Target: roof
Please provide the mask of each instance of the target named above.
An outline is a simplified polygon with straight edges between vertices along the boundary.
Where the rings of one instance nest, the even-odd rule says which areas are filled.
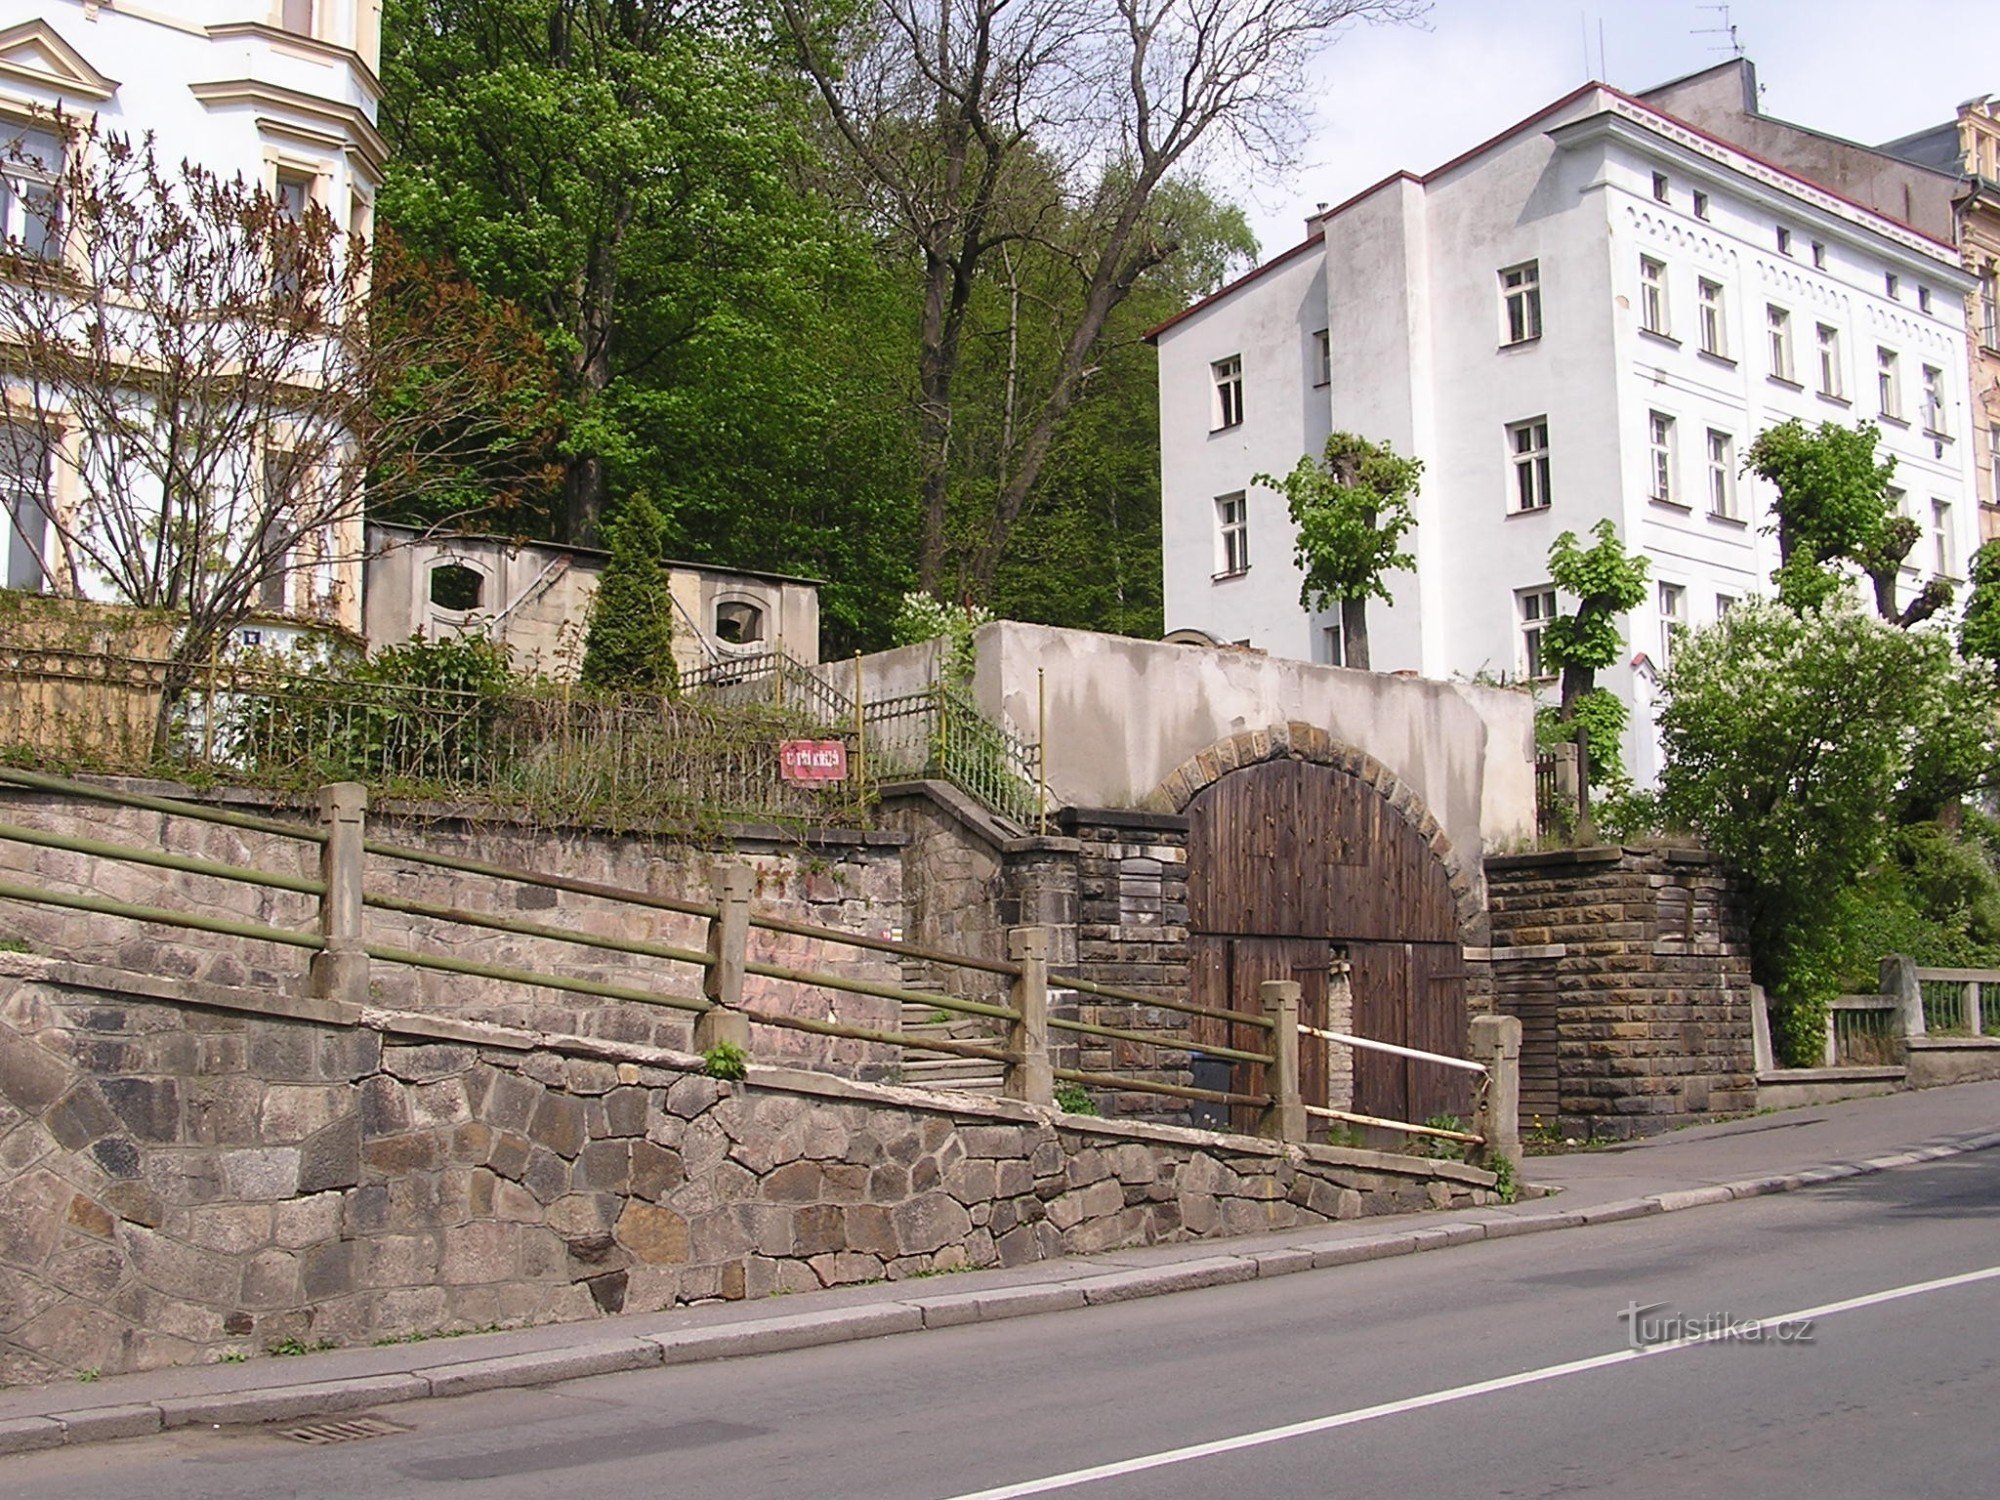
[[[610,553],[605,549],[517,536],[443,530],[372,519],[366,523],[370,528],[407,534],[411,542],[425,542],[444,547],[453,543],[486,545],[517,550],[533,547],[599,565],[609,560]],[[668,567],[694,572],[736,575],[770,582],[800,584],[816,588],[824,586],[824,580],[798,575],[667,558]]]
[[[1956,255],[1955,247],[1783,166],[1770,162],[1736,143],[1728,141],[1607,84],[1593,81],[1585,84],[1527,116],[1475,146],[1421,175],[1399,169],[1314,218],[1315,229],[1305,240],[1260,265],[1149,330],[1144,337],[1150,343],[1173,327],[1275,270],[1324,239],[1324,225],[1394,183],[1406,180],[1425,186],[1490,151],[1595,91],[1680,131],[1684,131],[1803,188],[1835,200],[1858,213],[1872,218]],[[1887,148],[1861,148],[1886,152]]]

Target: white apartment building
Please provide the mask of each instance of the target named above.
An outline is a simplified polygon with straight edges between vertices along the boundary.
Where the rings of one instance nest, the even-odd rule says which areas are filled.
[[[38,164],[53,168],[78,140],[50,127],[51,115],[137,141],[150,133],[162,168],[171,172],[183,160],[263,186],[285,203],[318,202],[343,227],[368,234],[387,152],[376,125],[381,0],[0,0],[0,143],[24,141]],[[355,516],[352,536],[328,541],[325,566],[273,579],[259,605],[271,616],[314,617],[359,632],[361,528]],[[40,573],[22,532],[46,524],[41,507],[65,503],[66,479],[60,453],[43,454],[42,472],[22,458],[0,473],[0,496],[10,513],[0,543],[0,582],[34,588]],[[0,174],[0,229],[51,255],[63,254],[60,239],[36,218],[37,174],[16,164]],[[25,452],[26,444],[9,443],[0,451]]]
[[[1591,84],[1423,177],[1403,171],[1310,220],[1306,240],[1158,329],[1166,625],[1300,659],[1340,664],[1338,614],[1305,611],[1283,497],[1254,478],[1285,473],[1337,428],[1384,441],[1425,461],[1411,571],[1391,579],[1393,602],[1369,604],[1374,669],[1547,682],[1538,653],[1541,621],[1574,603],[1553,598],[1545,560],[1556,535],[1607,519],[1652,563],[1649,602],[1624,620],[1627,659],[1599,680],[1634,704],[1626,764],[1642,785],[1659,772],[1650,692],[1679,625],[1698,626],[1768,586],[1777,558],[1765,485],[1739,471],[1755,435],[1787,419],[1877,422],[1907,511],[1925,530],[1905,577],[1912,592],[1931,574],[1960,580],[1978,540],[1966,353],[1965,275],[1954,248],[1736,149],[1609,87]]]

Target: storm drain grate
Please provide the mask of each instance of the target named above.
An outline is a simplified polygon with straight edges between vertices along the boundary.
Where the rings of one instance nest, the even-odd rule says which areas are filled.
[[[360,1417],[306,1424],[281,1430],[277,1436],[306,1445],[315,1446],[355,1441],[410,1431],[408,1426],[377,1417]]]

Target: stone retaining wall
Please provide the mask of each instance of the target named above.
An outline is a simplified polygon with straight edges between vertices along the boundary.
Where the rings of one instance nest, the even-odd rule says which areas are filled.
[[[837,829],[790,841],[775,830],[746,829],[713,846],[392,810],[371,812],[368,836],[391,843],[687,900],[708,901],[718,860],[746,862],[754,872],[753,911],[885,937],[902,921],[902,835]],[[75,961],[213,983],[303,992],[307,955],[299,949],[16,902],[0,902],[0,935]],[[385,1005],[500,1024],[676,1048],[690,1045],[691,1013],[378,963],[371,966],[370,989]],[[306,931],[316,930],[317,898],[0,840],[0,877],[142,904]],[[371,855],[369,890],[548,926],[704,948],[706,924],[700,919]],[[0,822],[300,876],[317,875],[318,847],[279,836],[14,788],[0,788]],[[369,942],[684,996],[699,995],[700,971],[693,966],[369,909],[365,923]],[[894,1002],[748,976],[744,1000],[754,1008],[826,1018],[877,1029],[896,1024]],[[899,965],[884,955],[752,928],[751,960],[894,984]],[[875,1077],[894,1061],[886,1049],[784,1029],[757,1028],[757,1055]],[[310,812],[232,795],[227,805],[264,816],[310,821]],[[185,796],[186,789],[148,785],[149,792]]]
[[[546,1034],[4,955],[0,974],[0,1382],[209,1360],[293,1341],[343,1343],[757,1296],[972,1266],[1013,1265],[1128,1245],[1291,1228],[1372,1213],[1487,1202],[1492,1177],[1465,1165],[1061,1115],[1004,1100],[981,1101],[760,1066],[740,1085],[704,1077],[698,1059],[657,1048]]]

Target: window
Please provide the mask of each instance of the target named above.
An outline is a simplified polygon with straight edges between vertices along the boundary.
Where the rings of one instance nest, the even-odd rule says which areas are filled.
[[[44,586],[48,539],[47,509],[52,471],[51,452],[37,425],[23,421],[0,422],[0,504],[4,504],[8,519],[6,588],[40,591]]]
[[[1884,498],[1889,514],[1901,518],[1912,519],[1907,492],[1900,488],[1890,486],[1884,488]],[[1901,570],[1915,576],[1920,568],[1916,558],[1918,550],[1914,544],[1901,562]]]
[[[1891,299],[1900,301],[1900,281],[1898,275],[1893,272],[1887,272],[1885,276],[1885,293]]]
[[[1931,505],[1935,573],[1941,577],[1952,578],[1957,576],[1955,549],[1952,536],[1952,507],[1949,501],[1933,498]]]
[[[1685,586],[1662,582],[1657,585],[1657,595],[1660,624],[1660,650],[1658,666],[1663,670],[1669,666],[1676,640],[1686,627],[1685,604]]]
[[[314,33],[314,0],[281,0],[281,26],[284,31],[297,35],[312,37]]]
[[[1649,496],[1656,501],[1672,502],[1676,500],[1673,483],[1674,459],[1674,418],[1656,411],[1649,414]]]
[[[1834,399],[1843,399],[1844,393],[1839,329],[1820,323],[1816,328],[1819,381],[1819,394]]]
[[[1826,248],[1823,242],[1813,241],[1810,247],[1812,264],[1817,269],[1824,269],[1826,265]]]
[[[1655,172],[1652,176],[1652,192],[1655,200],[1664,203],[1670,200],[1670,180],[1667,174]]]
[[[297,525],[288,514],[299,479],[297,456],[279,449],[266,450],[262,460],[263,520],[262,537],[264,552],[257,588],[259,609],[282,614],[287,608],[291,576],[297,561],[283,539]]]
[[[429,586],[430,603],[440,608],[456,611],[471,611],[482,607],[484,575],[476,569],[457,563],[436,564],[430,571]]]
[[[1241,360],[1240,356],[1233,356],[1213,363],[1211,367],[1214,396],[1212,419],[1215,431],[1239,425],[1243,419],[1243,386]]]
[[[1338,623],[1323,625],[1321,634],[1323,649],[1323,658],[1324,664],[1336,666],[1346,666],[1343,627]]]
[[[1992,488],[1991,492],[1995,497],[1995,503],[2000,505],[2000,422],[1995,422],[1989,425],[1989,457],[1990,477]]]
[[[1726,618],[1737,605],[1739,601],[1735,596],[1718,593],[1715,597],[1715,613],[1717,621]]]
[[[2000,349],[2000,267],[1989,267],[1980,278],[1979,296],[1980,304],[1980,341],[1987,349]]]
[[[1736,467],[1733,435],[1713,428],[1707,430],[1708,495],[1711,515],[1727,519],[1737,519]]]
[[[1524,679],[1539,679],[1552,675],[1545,667],[1542,650],[1543,634],[1548,625],[1556,616],[1556,593],[1552,587],[1517,592],[1516,597],[1520,644],[1520,654],[1517,665]]]
[[[714,633],[717,640],[728,645],[749,645],[761,642],[765,635],[765,610],[759,605],[748,600],[730,599],[717,602],[714,612]]]
[[[1502,287],[1506,343],[1520,343],[1539,338],[1542,332],[1542,313],[1538,261],[1530,261],[1499,272]]]
[[[1667,294],[1664,263],[1642,255],[1640,262],[1640,304],[1642,328],[1646,331],[1669,337]]]
[[[1775,233],[1776,246],[1780,254],[1790,255],[1792,250],[1792,235],[1789,229],[1782,226],[1777,226]]]
[[[311,198],[311,182],[305,176],[280,171],[275,180],[274,196],[279,216],[289,226],[299,226],[304,223]],[[304,278],[303,247],[297,243],[290,243],[281,235],[277,242],[272,284],[273,295],[277,297],[297,296],[302,288]]]
[[[1514,476],[1514,485],[1511,510],[1516,514],[1547,509],[1551,500],[1549,442],[1546,416],[1508,425],[1506,429]]]
[[[1220,497],[1215,503],[1217,520],[1217,576],[1222,577],[1236,576],[1246,572],[1249,566],[1247,539],[1247,499],[1242,493]]]
[[[56,259],[61,253],[60,215],[54,185],[63,168],[65,145],[60,135],[44,129],[24,128],[0,137],[0,233],[19,254],[46,260]]]
[[[1700,346],[1703,352],[1716,357],[1727,358],[1726,318],[1723,287],[1720,283],[1701,278],[1698,282],[1698,305]]]
[[[1314,336],[1315,367],[1316,373],[1315,378],[1317,386],[1326,386],[1331,384],[1331,362],[1330,335],[1328,330],[1323,329],[1316,332]]]
[[[1769,346],[1770,374],[1773,378],[1789,382],[1794,380],[1791,338],[1791,318],[1787,310],[1774,305],[1767,305],[1767,323]]]
[[[1878,346],[1877,361],[1878,406],[1880,415],[1895,420],[1902,420],[1900,389],[1899,356],[1894,350]]]
[[[1932,434],[1942,436],[1948,434],[1943,369],[1926,365],[1922,369],[1924,409],[1923,418],[1926,430]]]
[[[1709,220],[1710,214],[1709,198],[1706,192],[1696,190],[1693,194],[1693,213],[1696,218],[1705,221]]]
[[[1931,291],[1928,287],[1918,286],[1918,304],[1920,311],[1928,313],[1932,310],[1932,296]]]

